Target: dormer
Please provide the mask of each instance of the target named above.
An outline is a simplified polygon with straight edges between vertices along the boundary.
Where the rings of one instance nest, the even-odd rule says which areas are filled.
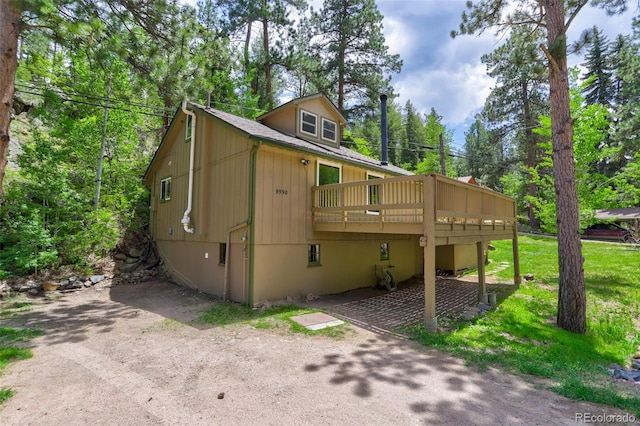
[[[332,102],[322,92],[292,100],[258,117],[258,121],[271,128],[292,136],[298,137],[308,141],[326,144],[338,147],[342,139],[343,129],[346,124],[346,120]]]

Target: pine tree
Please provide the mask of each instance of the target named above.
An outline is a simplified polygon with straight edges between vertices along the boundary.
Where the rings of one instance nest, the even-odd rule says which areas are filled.
[[[390,73],[399,72],[402,65],[399,55],[389,55],[382,29],[382,16],[378,10],[374,0],[325,0],[321,10],[312,12],[311,22],[315,30],[315,35],[311,47],[313,55],[321,65],[316,74],[323,77],[315,82],[317,87],[326,94],[335,99],[338,109],[347,116],[370,109],[372,105],[367,105],[367,100],[378,99],[379,94],[385,93],[391,97]]]
[[[419,114],[410,100],[407,100],[404,109],[404,118],[405,138],[400,157],[400,163],[405,169],[414,170],[420,160],[423,150],[423,146],[425,139],[424,125]]]
[[[494,134],[501,134],[502,145],[509,144],[515,146],[523,158],[527,170],[537,167],[541,154],[538,145],[541,138],[532,131],[539,126],[538,116],[548,112],[548,73],[543,61],[543,54],[538,47],[541,41],[542,34],[540,30],[526,27],[522,28],[514,28],[506,42],[491,53],[483,56],[481,61],[487,65],[488,75],[496,79],[496,85],[486,99],[482,116]],[[522,187],[528,190],[521,196],[537,197],[537,189],[534,178],[528,173],[520,176],[527,180]],[[528,209],[529,224],[534,228],[539,227],[539,221],[533,208],[529,204]],[[502,146],[496,145],[492,151],[502,149]],[[498,179],[491,179],[497,185]]]
[[[558,226],[559,270],[559,286],[557,322],[559,327],[577,333],[586,333],[586,295],[580,235],[579,210],[573,148],[573,122],[571,117],[567,57],[567,31],[574,19],[587,4],[587,1],[567,2],[557,0],[523,1],[516,2],[497,0],[482,0],[475,3],[467,2],[468,12],[462,13],[462,21],[458,31],[454,31],[452,35],[480,33],[489,28],[507,29],[524,24],[537,23],[546,33],[547,44],[540,45],[548,61],[552,129],[553,175],[557,200],[556,207]],[[596,6],[604,9],[610,14],[622,13],[626,9],[628,1],[616,0],[603,0],[592,3]]]
[[[581,65],[587,69],[582,78],[588,83],[584,87],[585,101],[589,104],[594,104],[609,105],[613,102],[614,96],[614,90],[611,70],[609,61],[607,59],[610,48],[610,44],[601,30],[594,26],[590,32],[589,43],[589,48],[585,56],[585,60]]]

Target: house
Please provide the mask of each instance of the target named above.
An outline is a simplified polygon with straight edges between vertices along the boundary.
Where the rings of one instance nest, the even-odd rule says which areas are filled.
[[[474,177],[472,176],[465,176],[461,177],[458,177],[457,180],[463,182],[476,185],[477,184]]]
[[[435,321],[435,245],[477,244],[479,254],[489,239],[514,239],[514,255],[517,260],[517,239],[514,200],[497,193],[436,175],[414,176],[400,168],[362,155],[343,146],[342,134],[346,121],[331,101],[321,93],[292,100],[261,116],[255,121],[193,103],[185,103],[175,116],[144,176],[144,181],[151,188],[150,221],[151,232],[167,270],[178,283],[235,301],[251,304],[261,300],[313,294],[330,294],[375,284],[377,268],[390,268],[398,282],[426,271],[425,315],[432,326]],[[436,196],[444,209],[436,210]],[[485,292],[482,278],[478,292]]]

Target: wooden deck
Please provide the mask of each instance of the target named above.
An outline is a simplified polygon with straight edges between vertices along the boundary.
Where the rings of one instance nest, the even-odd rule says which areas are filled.
[[[493,191],[438,175],[434,174],[398,177],[313,187],[313,229],[320,231],[410,234],[430,236],[426,233],[425,218],[433,218],[436,245],[472,243],[482,240],[513,239],[517,227],[515,200]]]
[[[476,244],[477,250],[479,284],[478,288],[479,301],[486,297],[484,263],[484,249],[490,240],[509,239],[513,240],[514,282],[520,284],[517,236],[516,205],[514,199],[490,190],[435,174],[386,178],[313,187],[313,226],[315,230],[333,232],[385,233],[420,235],[420,244],[424,252],[425,307],[424,312],[425,328],[430,331],[437,331],[435,283],[435,249],[436,245]]]

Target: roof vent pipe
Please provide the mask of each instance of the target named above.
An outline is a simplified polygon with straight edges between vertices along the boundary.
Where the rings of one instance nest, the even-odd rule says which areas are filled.
[[[380,94],[381,108],[381,165],[388,165],[388,141],[387,118],[387,94]]]

